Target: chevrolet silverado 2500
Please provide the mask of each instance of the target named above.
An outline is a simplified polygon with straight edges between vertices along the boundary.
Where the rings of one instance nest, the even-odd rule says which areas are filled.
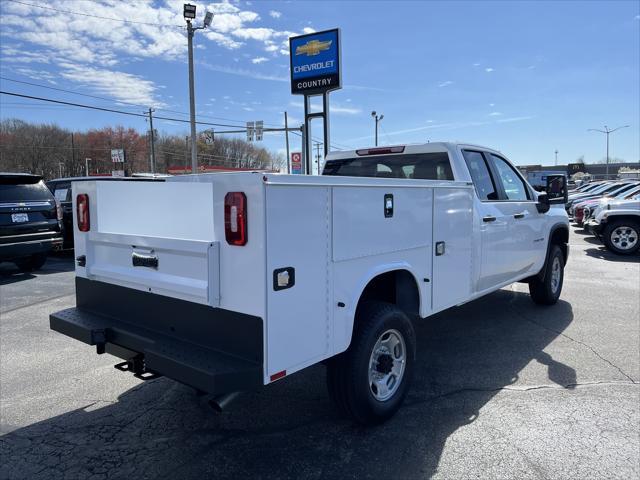
[[[417,351],[412,321],[475,299],[517,281],[527,282],[534,302],[553,305],[560,296],[568,253],[568,219],[565,211],[566,185],[551,189],[554,195],[535,192],[502,153],[483,147],[446,142],[329,153],[322,176],[285,175],[251,172],[172,177],[161,183],[75,181],[73,185],[74,231],[76,255],[76,307],[50,315],[50,328],[125,360],[116,367],[144,379],[164,375],[224,401],[237,392],[268,384],[322,361],[327,367],[328,391],[340,410],[366,425],[386,420],[400,407],[410,385]]]

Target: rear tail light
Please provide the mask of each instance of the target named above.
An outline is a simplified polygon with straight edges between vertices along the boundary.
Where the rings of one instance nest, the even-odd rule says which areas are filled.
[[[231,245],[242,246],[247,243],[247,204],[246,195],[242,192],[228,192],[225,197],[224,207],[225,217],[225,237],[227,242]]]
[[[76,208],[77,220],[78,229],[82,232],[88,232],[90,228],[89,198],[87,194],[77,194]]]

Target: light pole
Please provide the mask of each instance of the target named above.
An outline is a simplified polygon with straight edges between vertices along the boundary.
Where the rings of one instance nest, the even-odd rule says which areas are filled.
[[[614,132],[620,129],[629,127],[629,125],[620,126],[613,129],[609,129],[605,124],[604,130],[596,129],[588,129],[588,131],[594,131],[606,134],[606,180],[609,176],[609,134]]]
[[[378,124],[384,117],[384,115],[382,114],[378,116],[376,111],[372,111],[371,114],[375,121],[375,146],[378,146]]]
[[[193,59],[193,37],[196,30],[207,28],[211,23],[213,16],[213,12],[207,12],[202,27],[193,27],[191,22],[196,16],[196,5],[188,4],[184,4],[183,15],[187,23],[188,43],[189,88],[190,104],[191,150],[191,154],[192,174],[197,173],[197,151],[195,109],[194,76]]]
[[[556,148],[555,153],[555,166],[557,166],[558,162],[558,151]]]

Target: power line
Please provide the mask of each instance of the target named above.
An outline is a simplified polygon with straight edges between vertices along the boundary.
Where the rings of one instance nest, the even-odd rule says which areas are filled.
[[[149,118],[146,114],[130,112],[108,108],[70,102],[22,94],[12,92],[8,92],[0,90],[0,94],[2,94],[14,96],[53,103],[102,111],[121,114],[138,117]],[[242,126],[198,121],[197,124],[213,126],[236,128],[243,128]],[[154,116],[155,119],[185,123],[189,123],[189,120],[168,117]]]
[[[91,98],[140,107],[146,109],[149,107],[148,105],[138,104],[131,102],[110,98],[78,92],[57,87],[54,87],[37,83],[14,79],[0,75],[0,80],[10,81],[15,83],[38,87],[70,94]],[[247,123],[243,120],[233,119],[202,114],[197,115],[202,118],[208,118],[228,121],[232,122]],[[157,110],[189,116],[189,113],[183,112],[162,108],[153,107]]]
[[[181,25],[159,24],[159,23],[136,21],[110,17],[106,17],[60,9],[42,5],[34,4],[16,0],[4,0],[14,3],[22,5],[68,14],[101,19],[103,20],[116,21],[124,23],[163,27],[178,28],[186,28]]]
[[[147,119],[148,115],[144,114],[113,109],[102,107],[58,100],[22,94],[0,90],[0,94],[2,94],[35,100],[70,106],[74,107],[91,109],[113,113],[115,113],[144,118]],[[196,124],[202,125],[223,127],[244,129],[246,127],[242,125],[234,125],[208,122],[196,121]],[[189,123],[189,120],[176,118],[158,116],[154,116],[154,119],[167,121],[171,121],[185,123]],[[333,149],[334,146],[341,147],[337,149],[351,149],[349,148],[334,142],[330,144]],[[301,136],[300,133],[293,131],[292,133]],[[313,140],[319,141],[316,137],[312,137]]]

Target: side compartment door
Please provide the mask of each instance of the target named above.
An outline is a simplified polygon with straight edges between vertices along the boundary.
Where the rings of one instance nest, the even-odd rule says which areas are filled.
[[[471,296],[473,289],[472,280],[473,192],[468,188],[434,188],[433,215],[433,268],[432,303],[434,311],[439,311],[467,300]]]
[[[332,299],[330,244],[331,238],[331,193],[329,187],[273,185],[266,185],[266,199],[267,267],[266,271],[267,297],[267,378],[284,370],[289,374],[315,362],[327,353],[332,343],[332,321],[334,309]]]

